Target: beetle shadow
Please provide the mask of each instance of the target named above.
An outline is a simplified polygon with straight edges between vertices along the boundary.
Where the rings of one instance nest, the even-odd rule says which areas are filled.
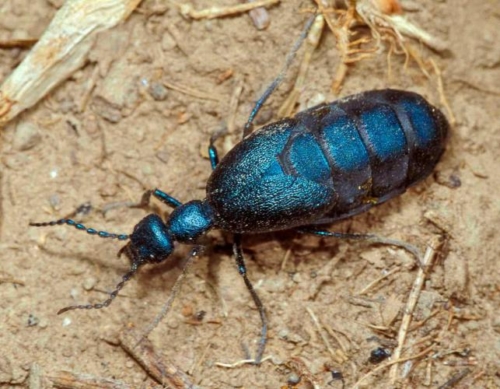
[[[88,254],[78,252],[76,253],[72,252],[70,253],[61,251],[61,248],[55,249],[42,245],[38,245],[39,249],[52,257],[55,257],[67,263],[70,261],[85,262],[103,269],[112,269],[118,273],[118,274],[125,273],[130,267],[128,259],[120,258],[118,256],[118,248],[112,257],[116,260],[112,262],[104,258],[110,258],[102,255],[89,256]]]
[[[281,260],[275,261],[276,253],[262,254],[262,251],[270,253],[266,248],[280,247],[280,254],[283,258],[286,252],[293,247],[294,252],[317,253],[328,251],[330,255],[335,255],[338,251],[338,246],[347,241],[354,247],[374,245],[364,240],[355,240],[343,238],[327,237],[320,237],[309,234],[300,233],[297,229],[290,229],[276,232],[257,234],[243,234],[242,244],[246,262],[255,263],[260,267],[268,267],[278,271],[281,265]],[[367,234],[374,234],[386,237],[381,231],[384,224],[384,220],[395,213],[399,213],[407,204],[404,198],[398,197],[389,202],[377,206],[364,213],[335,223],[311,225],[313,229],[344,233]],[[215,254],[223,254],[233,257],[231,234],[223,234],[223,242],[211,246],[211,252]],[[211,255],[210,259],[213,263],[213,269],[217,268],[220,260],[217,255]],[[307,259],[310,255],[298,255],[293,261],[297,263]],[[389,236],[393,231],[388,231]],[[215,269],[211,273],[215,274]],[[266,259],[269,255],[270,259]]]

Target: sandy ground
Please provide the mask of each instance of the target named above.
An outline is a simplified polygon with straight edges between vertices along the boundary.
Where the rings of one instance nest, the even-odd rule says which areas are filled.
[[[144,269],[126,286],[109,309],[55,313],[70,304],[101,301],[127,270],[126,259],[115,259],[120,245],[63,227],[47,229],[28,228],[29,221],[47,221],[66,216],[83,203],[90,202],[95,210],[81,219],[89,226],[126,233],[145,215],[145,210],[121,208],[98,212],[113,202],[138,201],[146,188],[160,187],[182,201],[202,198],[210,167],[205,152],[209,136],[230,121],[229,99],[239,82],[243,87],[235,117],[236,129],[219,147],[227,149],[236,142],[253,103],[279,69],[308,16],[298,10],[312,6],[306,1],[284,1],[269,11],[271,25],[259,32],[247,15],[208,21],[188,21],[174,8],[146,0],[122,26],[102,34],[91,55],[91,61],[45,99],[1,131],[0,201],[0,387],[51,387],[47,378],[64,371],[117,380],[123,385],[94,387],[152,387],[158,384],[118,345],[120,332],[144,329],[159,312],[181,270],[163,265]],[[446,236],[446,242],[438,251],[415,308],[401,357],[414,357],[398,366],[399,388],[500,388],[500,269],[498,265],[500,212],[498,163],[500,147],[500,1],[426,0],[403,3],[415,9],[407,17],[449,44],[450,53],[441,55],[416,44],[425,59],[432,58],[443,71],[444,90],[456,119],[447,150],[434,175],[404,195],[372,211],[334,227],[338,230],[375,233],[407,241],[424,250],[434,236]],[[273,357],[260,366],[218,367],[217,362],[232,363],[245,358],[244,345],[254,354],[260,328],[259,317],[231,259],[229,240],[216,231],[208,236],[212,247],[195,262],[169,315],[149,336],[159,357],[170,360],[202,388],[310,388],[312,376],[319,387],[342,388],[342,380],[332,380],[331,370],[341,372],[347,388],[381,365],[370,362],[370,353],[379,347],[393,353],[412,286],[420,275],[411,255],[394,247],[303,237],[290,233],[245,238],[244,242],[250,275],[268,311],[270,331],[265,355]],[[404,56],[392,56],[392,77],[388,78],[386,50],[350,67],[341,95],[377,88],[394,87],[420,92],[441,109],[436,77],[426,78],[413,61],[404,69]],[[0,5],[0,40],[39,37],[62,1],[48,0],[3,0]],[[332,33],[326,32],[311,61],[306,87],[299,100],[302,107],[319,98],[335,99],[329,88],[340,57]],[[274,93],[261,116],[260,121],[273,116],[289,92],[300,61],[301,53],[281,88]],[[21,61],[28,49],[0,49],[0,81]],[[390,388],[388,366],[367,377],[360,387]],[[161,86],[164,81],[202,92],[200,98]],[[83,112],[78,109],[92,76],[97,83]],[[196,8],[207,7],[212,1],[195,1]],[[173,261],[184,258],[187,247],[174,256]],[[163,205],[154,203],[157,212],[165,212]],[[310,315],[318,317],[321,332]]]

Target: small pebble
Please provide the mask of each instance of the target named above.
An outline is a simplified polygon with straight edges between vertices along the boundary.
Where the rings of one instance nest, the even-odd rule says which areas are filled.
[[[76,104],[72,97],[68,97],[62,99],[59,104],[59,111],[65,114],[77,109]],[[71,122],[76,121],[76,119],[72,120],[69,121]]]
[[[168,32],[164,32],[163,35],[162,39],[161,46],[164,51],[169,51],[173,49],[177,46],[177,44],[173,37]]]
[[[63,319],[62,326],[65,327],[69,326],[72,322],[70,318],[68,317],[66,317]]]
[[[278,335],[280,339],[287,339],[288,335],[289,335],[289,331],[287,329],[283,329],[281,330],[280,330]]]
[[[380,347],[377,348],[371,351],[369,359],[369,362],[373,364],[377,364],[390,357],[391,355],[390,351]]]
[[[166,151],[158,151],[156,154],[156,156],[160,161],[164,163],[168,163],[169,159],[169,153]]]
[[[22,122],[17,125],[13,141],[13,145],[14,149],[21,151],[25,151],[30,149],[36,146],[42,140],[41,136],[39,132],[39,128],[35,124],[28,122]]]
[[[205,317],[207,312],[203,310],[199,310],[201,311],[197,311],[193,316],[194,319],[201,322]]]
[[[325,102],[326,101],[326,97],[324,94],[320,93],[317,93],[311,97],[307,102],[306,107],[309,108],[316,106]]]
[[[60,202],[61,204],[60,198],[58,194],[54,194],[49,197],[49,202],[53,210],[57,210],[56,211],[60,209]]]
[[[338,380],[342,381],[344,380],[343,375],[344,374],[340,371],[334,370],[331,371],[332,380]]]
[[[296,385],[301,382],[301,377],[299,376],[295,373],[291,373],[288,378],[287,381],[288,384],[291,385]]]
[[[493,320],[492,325],[493,329],[498,333],[500,333],[500,317],[495,317]]]
[[[28,321],[28,327],[30,327],[37,326],[39,323],[39,319],[35,316],[33,314],[29,314]]]
[[[292,277],[292,281],[296,283],[301,283],[303,278],[301,274],[302,273],[295,273]]]
[[[270,20],[269,15],[267,11],[264,7],[258,7],[260,8],[256,8],[249,11],[249,15],[254,25],[258,30],[262,30],[266,29],[269,25],[270,24]]]
[[[461,186],[461,181],[459,176],[455,174],[451,174],[449,177],[449,184],[451,188],[457,188]]]
[[[40,321],[38,326],[41,328],[46,328],[48,327],[48,323],[47,319],[42,318]]]
[[[82,285],[85,290],[88,291],[92,290],[96,284],[97,280],[96,279],[92,277],[88,277],[83,281],[83,285]]]
[[[79,292],[77,288],[72,288],[70,291],[70,295],[72,298],[76,300],[79,295]]]
[[[193,307],[191,305],[187,305],[182,308],[181,312],[184,317],[192,316],[194,312],[193,311]]]
[[[103,118],[108,121],[112,123],[118,123],[122,118],[122,114],[120,108],[117,107],[111,104],[102,98],[96,97],[94,100],[93,108],[96,113]]]
[[[162,84],[157,82],[152,82],[148,89],[149,94],[153,97],[154,100],[159,101],[163,101],[167,99],[169,93],[167,88]]]

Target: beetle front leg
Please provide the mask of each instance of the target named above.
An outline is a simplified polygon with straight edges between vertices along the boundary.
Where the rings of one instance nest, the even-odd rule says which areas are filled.
[[[213,134],[210,138],[210,141],[208,149],[208,153],[211,164],[212,170],[214,170],[219,162],[219,158],[217,148],[216,150],[215,142],[221,137],[226,135],[227,133],[227,128],[225,127],[221,129],[220,129]]]
[[[152,195],[162,202],[168,206],[172,208],[175,208],[183,204],[178,200],[174,198],[166,193],[158,189],[153,190],[155,191],[149,191],[149,197]],[[143,199],[146,196],[147,192],[143,195]],[[149,203],[149,198],[148,201]]]
[[[142,196],[140,201],[137,203],[115,203],[107,205],[103,212],[105,213],[111,209],[117,208],[125,206],[131,208],[138,208],[147,209],[151,203],[151,196],[154,196],[164,204],[171,208],[176,208],[180,205],[182,205],[182,203],[168,194],[159,189],[153,189],[155,190],[148,189]]]

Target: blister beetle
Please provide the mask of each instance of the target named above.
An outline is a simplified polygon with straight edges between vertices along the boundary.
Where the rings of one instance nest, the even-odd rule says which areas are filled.
[[[168,259],[174,250],[174,243],[196,244],[199,238],[215,228],[235,234],[235,254],[239,271],[259,310],[262,322],[261,339],[256,361],[260,362],[266,341],[267,323],[263,306],[247,277],[241,247],[241,234],[263,233],[294,228],[309,229],[313,226],[313,233],[325,236],[345,236],[316,229],[318,225],[330,224],[361,213],[398,195],[430,174],[443,153],[448,130],[448,123],[444,115],[419,95],[414,93],[389,89],[364,92],[300,112],[295,116],[264,126],[243,139],[219,163],[216,149],[211,142],[209,154],[214,169],[207,183],[205,199],[182,203],[159,189],[146,193],[145,202],[152,195],[174,209],[165,222],[156,214],[149,214],[135,226],[132,234],[113,234],[88,228],[70,219],[63,219],[48,223],[32,223],[33,226],[67,224],[102,237],[129,241],[120,251],[131,259],[131,269],[104,303],[72,306],[60,310],[101,308],[110,304],[124,284],[142,264],[163,262]]]

